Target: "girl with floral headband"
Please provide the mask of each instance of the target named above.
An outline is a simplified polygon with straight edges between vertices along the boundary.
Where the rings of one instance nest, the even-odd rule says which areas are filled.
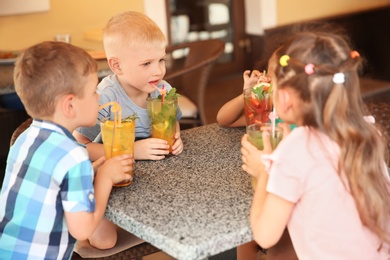
[[[358,53],[351,50],[347,42],[342,36],[329,33],[306,33],[297,34],[274,53],[269,62],[274,90],[274,104],[279,117],[288,123],[299,126],[281,141],[277,148],[273,152],[269,140],[269,133],[264,133],[264,150],[260,151],[248,142],[246,134],[242,139],[242,157],[244,170],[258,179],[250,214],[250,220],[255,241],[263,248],[268,248],[277,243],[287,225],[298,259],[390,259],[390,182],[385,162],[388,157],[387,142],[377,126],[366,121],[364,117],[366,110],[361,97],[358,73],[361,63],[361,59]]]

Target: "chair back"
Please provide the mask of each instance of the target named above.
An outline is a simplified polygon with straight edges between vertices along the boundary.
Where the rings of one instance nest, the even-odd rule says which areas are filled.
[[[12,146],[17,138],[18,138],[20,134],[24,132],[31,124],[32,123],[32,119],[33,118],[29,117],[16,128],[12,134],[10,141],[10,146]]]
[[[173,56],[172,60],[172,64],[171,68],[168,61],[167,68],[167,72],[165,78],[173,87],[177,88],[178,93],[187,97],[197,106],[199,115],[198,117],[199,125],[207,124],[205,104],[205,93],[211,71],[217,60],[223,53],[225,48],[225,44],[222,40],[215,39],[187,42],[167,47],[166,51],[168,56]],[[174,52],[179,50],[183,52],[184,57],[182,58],[174,59]]]

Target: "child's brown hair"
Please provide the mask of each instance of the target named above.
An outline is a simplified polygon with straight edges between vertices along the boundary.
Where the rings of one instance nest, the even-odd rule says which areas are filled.
[[[84,95],[83,88],[86,82],[86,77],[91,73],[96,73],[98,68],[96,62],[87,52],[80,48],[67,43],[51,41],[47,41],[35,45],[24,50],[17,58],[14,70],[14,80],[16,92],[24,105],[27,112],[31,117],[38,118],[42,118],[49,117],[53,115],[58,98],[67,94],[74,94],[81,97]]]

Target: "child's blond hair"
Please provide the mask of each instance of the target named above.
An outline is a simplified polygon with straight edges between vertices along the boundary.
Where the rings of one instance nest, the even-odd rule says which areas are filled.
[[[162,48],[166,47],[166,38],[157,24],[147,16],[139,12],[131,11],[127,11],[118,14],[111,18],[104,29],[103,34],[103,42],[107,58],[112,57],[118,57],[121,50],[128,48],[133,48],[145,46],[158,46]]]
[[[67,43],[46,41],[28,48],[19,55],[16,62],[14,70],[14,77],[15,89],[29,115],[34,118],[45,118],[54,115],[56,105],[58,98],[64,95],[71,94],[82,97],[84,93],[84,88],[89,74],[97,72],[98,67],[96,62],[87,52],[80,48]]]

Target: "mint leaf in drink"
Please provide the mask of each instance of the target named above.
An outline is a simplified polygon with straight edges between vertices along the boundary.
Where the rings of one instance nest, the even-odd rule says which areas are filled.
[[[138,119],[137,115],[135,112],[134,114],[127,117],[123,119],[122,120],[121,122],[123,123],[135,121],[137,119]]]
[[[168,100],[177,98],[181,95],[176,92],[177,91],[176,88],[172,88],[166,95],[165,93],[165,99]],[[160,99],[160,96],[159,97]]]
[[[267,76],[267,72],[264,70],[261,74],[256,85],[252,88],[252,92],[260,99],[263,99],[265,94],[273,92],[272,91],[271,77],[268,74]]]
[[[264,99],[264,92],[263,94],[264,85],[256,85],[256,86],[252,88],[252,92],[260,99]]]

